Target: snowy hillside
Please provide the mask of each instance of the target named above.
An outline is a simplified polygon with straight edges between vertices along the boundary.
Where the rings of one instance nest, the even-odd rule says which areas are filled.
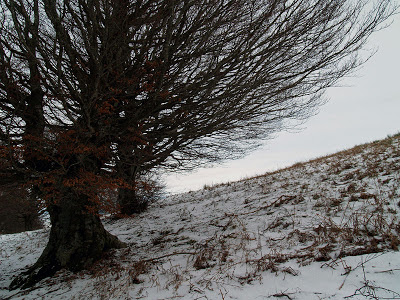
[[[151,205],[148,211],[136,217],[120,220],[105,219],[104,223],[107,230],[129,244],[128,248],[111,252],[90,270],[76,274],[62,271],[52,278],[41,282],[30,290],[9,292],[7,288],[12,279],[22,269],[35,262],[46,244],[47,230],[0,236],[0,299],[345,299],[400,299],[400,254],[397,250],[400,244],[400,135],[377,142],[368,144],[276,172],[237,182],[224,184],[170,197]]]

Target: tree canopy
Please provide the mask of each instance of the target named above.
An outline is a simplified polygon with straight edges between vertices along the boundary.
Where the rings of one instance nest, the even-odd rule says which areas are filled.
[[[194,0],[172,1],[150,0],[62,0],[0,0],[0,176],[0,183],[17,182],[31,186],[36,198],[45,202],[51,217],[52,227],[49,243],[38,262],[23,276],[14,280],[13,287],[27,286],[63,267],[77,270],[85,267],[107,249],[124,245],[105,231],[96,212],[105,204],[102,192],[107,189],[119,189],[123,198],[136,189],[137,176],[143,172],[158,169],[191,169],[204,163],[234,158],[243,154],[274,133],[288,126],[290,120],[305,120],[324,101],[323,92],[364,62],[358,55],[370,35],[387,21],[395,9],[393,1],[340,0],[336,1],[312,0]],[[83,221],[71,227],[68,222],[78,217]],[[70,235],[82,231],[86,232],[72,241]],[[59,250],[68,243],[68,251]]]

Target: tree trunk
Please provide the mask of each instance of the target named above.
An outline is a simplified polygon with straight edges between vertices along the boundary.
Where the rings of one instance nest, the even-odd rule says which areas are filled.
[[[123,188],[118,189],[118,203],[121,210],[121,214],[131,216],[129,215],[140,213],[146,210],[148,206],[148,201],[142,197],[137,193],[138,189],[137,181],[139,168],[134,165],[125,163],[120,161],[118,162],[119,166],[118,168],[121,173],[127,182],[131,183],[133,187],[129,189]],[[123,157],[129,157],[129,154],[125,153],[122,151],[120,152],[123,153]]]
[[[122,189],[122,188],[118,190],[118,202],[120,206],[122,215],[131,215],[136,213],[140,213],[146,210],[146,209],[148,205],[148,201],[147,201],[138,195],[137,194],[136,190],[132,189]]]
[[[84,269],[100,258],[105,251],[114,248],[121,248],[126,245],[105,230],[98,215],[92,214],[88,212],[87,208],[88,201],[73,196],[66,199],[60,200],[59,203],[51,205],[48,209],[52,224],[49,241],[38,261],[27,271],[21,274],[13,280],[10,286],[10,290],[18,288],[27,288],[32,286],[36,283],[45,278],[53,275],[60,269],[65,268],[74,272]]]

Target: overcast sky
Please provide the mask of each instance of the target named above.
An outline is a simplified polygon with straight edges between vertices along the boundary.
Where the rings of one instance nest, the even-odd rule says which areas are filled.
[[[277,134],[276,138],[265,142],[264,146],[251,153],[241,160],[228,161],[214,167],[176,175],[172,174],[165,177],[167,191],[174,193],[195,190],[207,185],[237,180],[243,178],[260,174],[331,153],[339,151],[360,144],[383,138],[390,134],[400,133],[400,15],[396,15],[391,26],[374,34],[371,38],[367,47],[378,51],[353,77],[342,80],[339,87],[332,88],[327,91],[328,103],[321,107],[319,113],[310,119],[296,132],[282,132]]]

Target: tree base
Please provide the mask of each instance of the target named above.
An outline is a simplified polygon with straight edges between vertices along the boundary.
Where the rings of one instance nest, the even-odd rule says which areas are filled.
[[[111,249],[123,248],[127,245],[105,230],[100,220],[99,216],[90,214],[80,205],[78,206],[68,203],[62,207],[56,206],[49,208],[52,224],[49,241],[38,261],[27,271],[22,273],[11,282],[9,289],[12,290],[19,288],[25,289],[31,287],[38,282],[45,278],[53,276],[56,272],[64,268],[74,272],[82,270],[88,267],[101,258],[104,252]]]
[[[122,216],[123,215],[125,215],[130,216],[134,214],[139,214],[145,211],[149,205],[149,201],[137,195],[135,190],[123,189],[119,189],[118,194],[118,202],[120,206]]]

